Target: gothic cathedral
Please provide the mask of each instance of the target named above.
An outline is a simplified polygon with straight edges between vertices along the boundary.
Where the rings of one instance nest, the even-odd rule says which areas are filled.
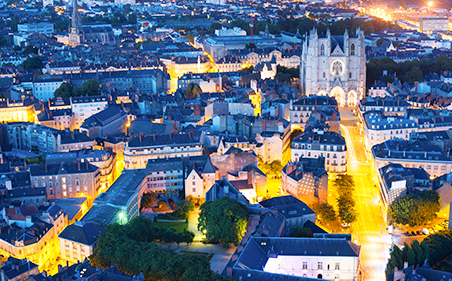
[[[326,34],[318,35],[316,29],[311,30],[303,44],[302,59],[300,70],[300,81],[303,94],[308,96],[315,95],[327,95],[335,98],[340,106],[357,106],[359,101],[365,94],[366,66],[364,34],[358,27],[355,34],[348,34],[347,29],[342,36],[333,36],[328,29]]]

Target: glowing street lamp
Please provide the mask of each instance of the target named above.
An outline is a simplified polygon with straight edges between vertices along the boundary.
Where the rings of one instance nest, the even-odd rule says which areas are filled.
[[[124,211],[120,211],[118,215],[119,217],[119,223],[122,224],[123,224],[123,220],[126,219],[126,213],[125,215]]]

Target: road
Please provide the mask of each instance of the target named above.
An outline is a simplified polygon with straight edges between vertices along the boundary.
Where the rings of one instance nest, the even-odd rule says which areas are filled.
[[[358,215],[357,220],[351,227],[354,242],[358,242],[361,247],[361,264],[363,281],[386,280],[384,272],[388,258],[391,239],[386,230],[381,213],[381,206],[379,200],[379,192],[372,177],[371,166],[371,159],[367,159],[365,151],[363,138],[360,134],[357,125],[358,119],[346,108],[341,110],[341,132],[346,141],[347,149],[347,173],[353,177],[356,185],[354,197],[356,202],[356,208]]]

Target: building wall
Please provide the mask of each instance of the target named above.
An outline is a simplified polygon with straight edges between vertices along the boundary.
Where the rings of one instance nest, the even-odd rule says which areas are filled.
[[[75,117],[75,123],[73,128],[71,129],[78,129],[83,123],[85,119],[91,117],[91,116],[100,112],[108,107],[108,103],[106,99],[104,99],[99,101],[93,100],[91,100],[87,102],[73,102],[71,99],[71,108],[73,113]]]
[[[60,256],[64,261],[68,261],[70,265],[77,263],[82,262],[86,259],[93,253],[94,245],[86,245],[66,239],[60,237],[59,239],[60,243]]]
[[[291,160],[293,162],[297,162],[300,157],[310,157],[312,158],[325,157],[325,167],[328,172],[341,173],[346,171],[346,166],[347,162],[346,155],[346,150],[345,145],[336,145],[330,144],[320,145],[320,149],[313,149],[309,144],[305,144],[293,143],[291,147],[291,151],[292,155]]]
[[[300,67],[300,81],[303,94],[310,96],[313,95],[323,95],[334,96],[340,106],[357,106],[359,101],[365,95],[366,67],[364,33],[359,30],[357,32],[358,38],[350,37],[347,32],[344,35],[344,43],[342,49],[338,45],[333,49],[331,35],[328,29],[326,37],[321,39],[317,34],[317,29],[310,32],[309,39],[303,42],[302,63]]]
[[[302,277],[304,276],[310,278],[318,278],[328,280],[336,280],[352,281],[357,279],[359,270],[359,258],[355,257],[349,257],[341,256],[336,256],[288,256],[280,255],[276,258],[269,258],[263,270],[267,272],[276,273],[280,273],[288,275],[293,275]]]

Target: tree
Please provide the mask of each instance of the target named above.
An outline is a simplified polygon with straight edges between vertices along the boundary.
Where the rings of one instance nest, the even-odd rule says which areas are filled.
[[[290,233],[290,237],[313,237],[313,234],[310,228],[304,227],[294,227],[296,228],[292,228]]]
[[[43,68],[43,65],[42,60],[40,56],[33,56],[35,57],[28,58],[24,61],[22,65],[23,65],[24,69],[38,69]]]
[[[338,215],[342,222],[348,224],[348,225],[356,221],[357,217],[356,209],[354,209],[355,203],[353,197],[353,193],[355,185],[354,181],[352,176],[345,174],[341,174],[336,177],[333,183],[337,191],[338,195],[337,199],[338,207]]]
[[[451,228],[446,230],[443,230],[436,233],[427,237],[420,245],[422,249],[428,253],[427,255],[423,255],[428,257],[428,263],[431,265],[435,264],[440,261],[444,259],[452,254],[452,232]]]
[[[391,205],[389,207],[389,212],[391,216],[392,221],[400,224],[414,226],[421,225],[427,222],[432,221],[437,217],[436,213],[440,211],[440,198],[439,194],[435,191],[425,191],[418,195],[410,194],[401,197]]]
[[[394,268],[396,267],[399,269],[403,269],[403,263],[402,252],[398,246],[394,244],[391,249],[390,252],[390,258],[389,258],[385,272],[386,276],[388,276],[390,274],[394,273]]]
[[[182,219],[186,219],[188,218],[188,214],[189,212],[194,210],[194,205],[193,201],[187,200],[182,200],[180,203],[176,204],[175,210],[173,212],[173,217],[176,218]]]
[[[153,228],[151,221],[143,217],[136,217],[125,225],[113,224],[107,226],[103,234],[101,234],[93,253],[89,258],[91,265],[100,267],[104,269],[112,266],[117,265],[120,271],[130,274],[138,275],[142,271],[146,280],[156,281],[161,280],[231,280],[222,277],[210,270],[209,262],[203,257],[195,255],[190,255],[178,254],[171,250],[162,248],[153,241],[157,236],[165,235],[170,243],[174,242],[178,243],[192,240],[194,236],[193,232],[176,233],[172,230],[164,230]]]
[[[411,247],[405,242],[404,245],[404,247],[402,251],[402,257],[404,262],[408,262],[409,267],[410,266],[415,264],[416,263],[416,259],[415,254]]]
[[[254,69],[254,68],[253,66],[249,66],[251,67],[243,68],[239,71],[249,73],[253,73]]]
[[[156,198],[156,194],[153,192],[147,192],[145,193],[144,193],[141,199],[141,209],[145,209],[151,207]]]
[[[30,54],[38,54],[38,48],[36,48],[36,47],[32,45],[29,45],[24,49],[23,54],[27,55]]]
[[[317,213],[322,221],[326,222],[327,223],[331,223],[335,221],[336,219],[336,213],[332,205],[331,205],[326,202],[324,202],[319,205]]]
[[[225,196],[213,201],[207,201],[200,207],[200,211],[198,229],[207,235],[205,236],[215,242],[221,242],[223,247],[228,248],[231,244],[238,245],[240,242],[245,231],[248,218],[248,208],[235,200]]]
[[[419,81],[422,79],[423,75],[422,71],[421,70],[418,66],[414,66],[411,70],[406,73],[405,77],[405,81],[410,84],[414,84],[415,81]]]
[[[58,97],[66,98],[71,97],[73,92],[73,88],[69,83],[65,82],[63,82],[58,89],[55,90],[54,94],[55,98]]]
[[[423,265],[424,260],[423,259],[423,251],[418,241],[416,240],[414,240],[411,244],[411,248],[414,254],[415,258],[415,265]]]
[[[99,94],[99,83],[98,81],[94,79],[91,79],[82,84],[82,88],[81,89],[84,94],[90,96],[94,96]]]
[[[295,129],[291,132],[290,138],[291,142],[303,133],[303,130],[301,129],[297,129],[299,128]]]
[[[258,47],[253,43],[249,43],[245,45],[245,49],[255,49]]]
[[[201,92],[202,94],[202,90],[200,87],[197,83],[192,82],[188,84],[185,90],[186,96],[189,99],[197,98],[198,97]]]

